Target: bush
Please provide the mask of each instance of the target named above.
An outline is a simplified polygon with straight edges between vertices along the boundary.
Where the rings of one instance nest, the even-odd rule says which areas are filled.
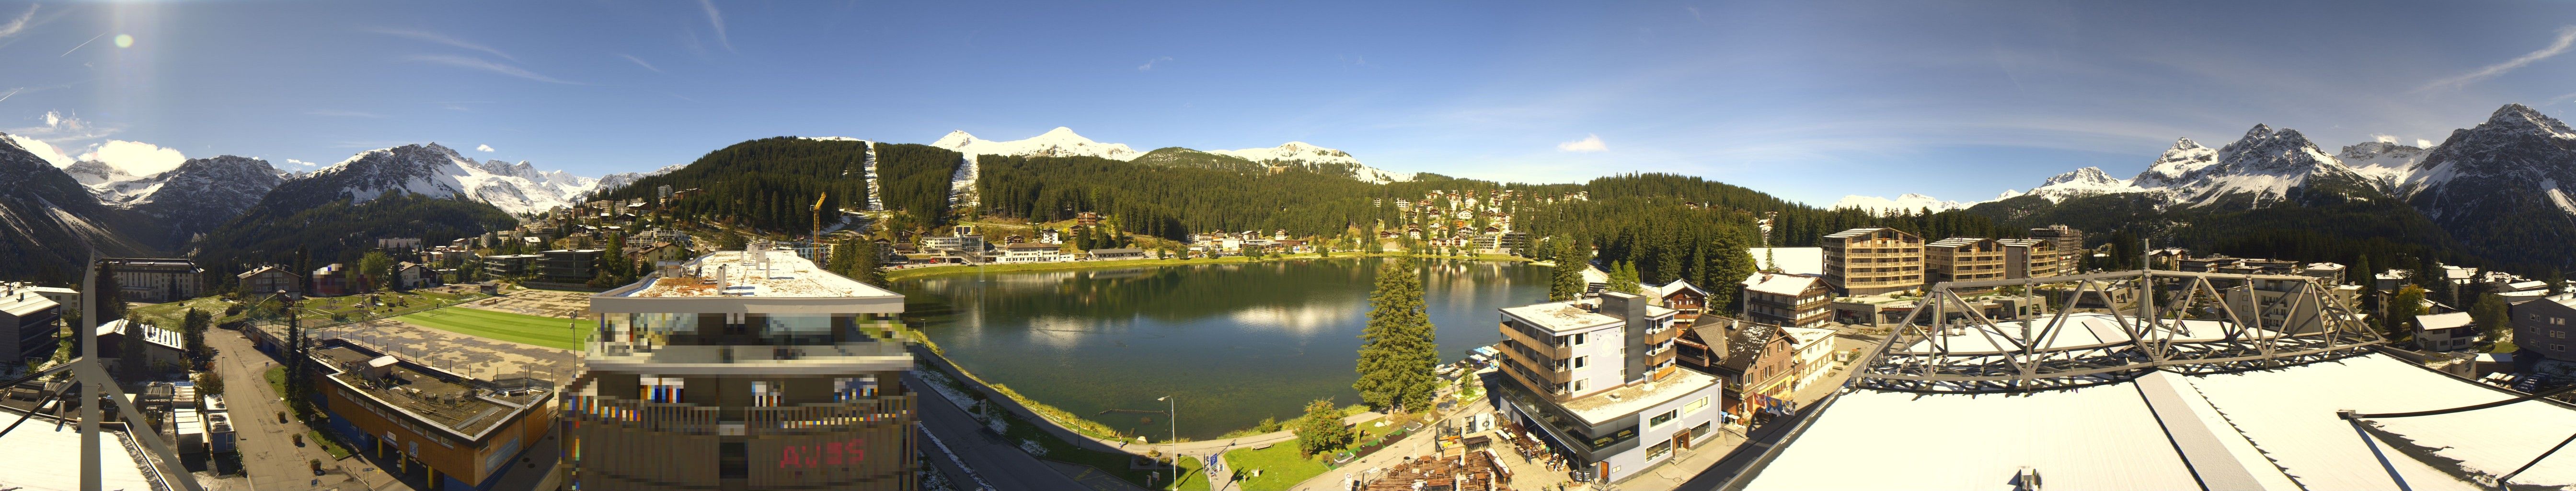
[[[1347,446],[1355,437],[1351,429],[1341,423],[1341,411],[1335,408],[1329,399],[1319,399],[1306,406],[1306,414],[1295,422],[1293,433],[1299,438],[1300,455],[1309,456],[1328,452]]]
[[[1273,417],[1266,417],[1258,423],[1255,429],[1257,433],[1268,433],[1281,431],[1284,426]]]

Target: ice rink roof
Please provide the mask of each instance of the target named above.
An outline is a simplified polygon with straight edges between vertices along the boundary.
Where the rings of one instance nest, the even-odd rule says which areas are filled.
[[[0,438],[0,489],[57,490],[80,490],[80,434],[76,424],[57,425],[49,421],[37,419],[28,421]],[[125,447],[124,437],[102,428],[102,437],[98,452],[101,462],[102,489],[149,490],[156,488],[145,477],[145,470]],[[0,409],[0,415],[14,422],[22,413]]]
[[[2576,431],[2576,409],[2540,401],[2434,416],[2364,419],[2369,438],[2336,412],[2384,413],[2450,408],[2509,399],[2517,395],[2434,372],[2379,353],[2274,370],[2190,376],[2161,372],[2123,383],[2019,394],[1927,394],[1860,389],[1844,394],[1750,481],[1749,489],[2004,489],[2022,467],[2036,470],[2049,488],[2072,489],[2401,489],[2429,490],[2482,488],[2474,482],[2513,471]],[[2561,452],[2513,479],[2516,485],[2576,486],[2576,453]]]

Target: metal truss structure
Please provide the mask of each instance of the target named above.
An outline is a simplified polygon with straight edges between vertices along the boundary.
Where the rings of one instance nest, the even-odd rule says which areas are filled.
[[[2053,277],[1942,283],[1934,285],[1872,357],[1860,364],[1854,384],[1866,388],[1918,392],[1973,393],[2034,391],[2121,382],[2161,369],[2186,374],[2217,373],[2284,367],[2362,354],[2385,340],[2313,277],[2296,275],[2256,275],[2147,270]],[[2048,313],[1996,320],[1961,293],[2017,287],[2035,301],[2045,295],[2064,295]],[[2106,317],[2118,332],[2105,332],[2097,323]],[[2069,320],[2089,316],[2094,326]],[[2086,330],[2072,339],[2066,333]]]
[[[79,356],[67,362],[0,385],[6,387],[61,373],[69,373],[80,389],[74,394],[49,394],[38,405],[57,398],[67,397],[80,402],[78,428],[81,438],[80,448],[61,450],[79,453],[80,459],[79,479],[81,491],[102,491],[101,429],[102,403],[117,404],[129,436],[139,443],[147,456],[144,464],[155,468],[158,475],[147,473],[145,478],[173,491],[200,491],[204,490],[183,465],[174,445],[145,422],[135,397],[123,391],[98,359],[97,322],[101,313],[96,309],[98,295],[118,295],[114,292],[99,292],[96,287],[96,279],[100,273],[100,261],[93,250],[90,268],[84,278],[81,291],[82,325],[73,326],[81,340]],[[30,410],[0,432],[4,434],[32,415]]]

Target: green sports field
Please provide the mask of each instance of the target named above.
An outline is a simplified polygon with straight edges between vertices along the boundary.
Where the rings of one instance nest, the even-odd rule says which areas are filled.
[[[571,350],[583,350],[582,344],[596,331],[596,321],[543,317],[459,307],[449,307],[397,317],[400,321],[422,326],[491,339]],[[567,328],[567,324],[578,325],[577,329]]]

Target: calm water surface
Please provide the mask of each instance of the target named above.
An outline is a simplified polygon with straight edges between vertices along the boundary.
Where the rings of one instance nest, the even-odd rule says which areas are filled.
[[[1257,424],[1263,417],[1292,418],[1311,399],[1330,397],[1339,405],[1357,403],[1353,367],[1377,267],[1390,260],[1370,258],[1077,271],[1023,272],[944,276],[898,281],[893,289],[907,296],[906,316],[962,366],[1032,398],[1160,442],[1171,430],[1158,396],[1178,394],[1181,436],[1204,439]],[[1427,305],[1445,362],[1462,359],[1468,349],[1497,341],[1498,308],[1544,301],[1548,270],[1519,263],[1437,260],[1424,262]]]

